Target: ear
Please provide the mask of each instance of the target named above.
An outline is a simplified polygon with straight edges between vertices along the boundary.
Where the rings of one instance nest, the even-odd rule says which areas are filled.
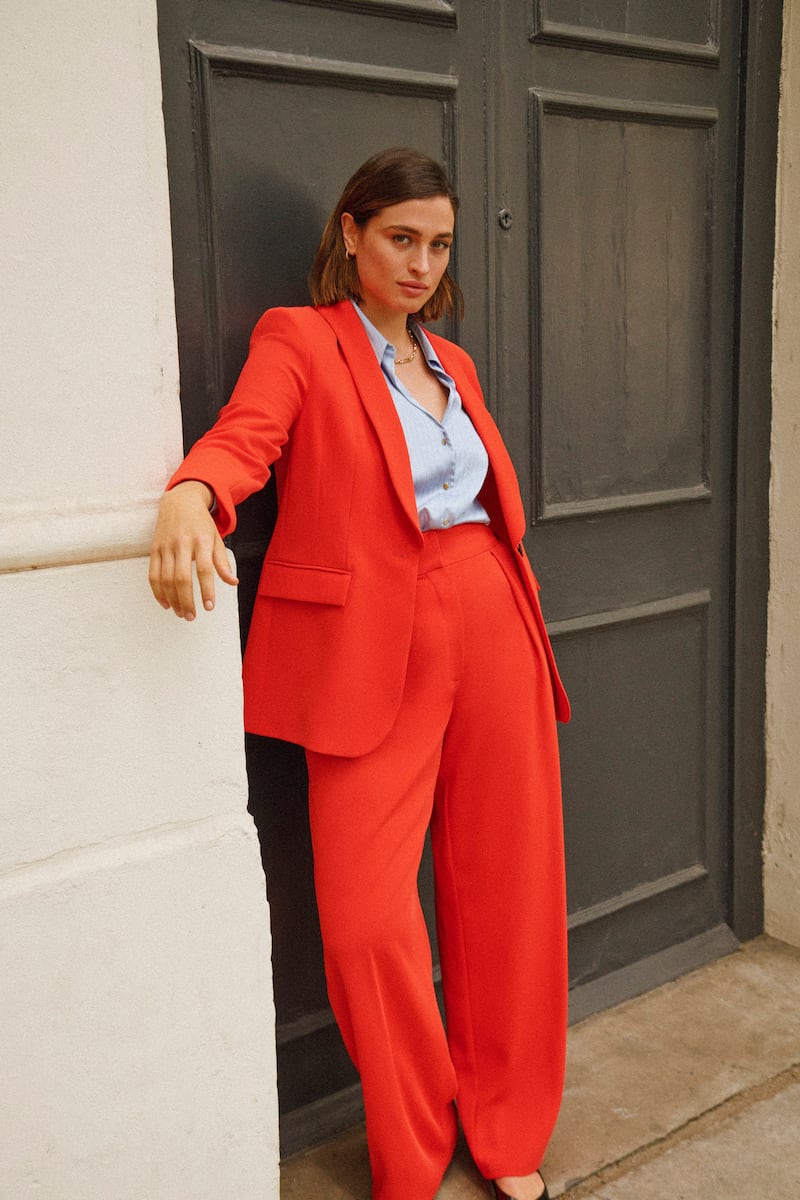
[[[344,212],[341,216],[341,228],[346,251],[350,254],[355,254],[358,227],[354,219],[350,213]]]

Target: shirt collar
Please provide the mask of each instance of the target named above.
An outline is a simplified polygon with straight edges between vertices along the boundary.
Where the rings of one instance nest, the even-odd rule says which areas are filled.
[[[394,364],[396,349],[373,324],[366,316],[355,301],[350,300],[362,323],[378,359],[382,363],[386,360],[387,350],[391,351],[388,356],[390,363]],[[423,329],[414,321],[414,333],[419,343],[428,364],[443,369],[433,348]]]

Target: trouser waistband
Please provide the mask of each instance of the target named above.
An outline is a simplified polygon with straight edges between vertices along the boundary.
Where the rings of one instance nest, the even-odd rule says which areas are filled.
[[[474,557],[491,549],[497,544],[497,537],[487,524],[468,523],[455,526],[449,529],[435,529],[424,532],[422,549],[419,562],[419,575],[424,574],[432,570]]]

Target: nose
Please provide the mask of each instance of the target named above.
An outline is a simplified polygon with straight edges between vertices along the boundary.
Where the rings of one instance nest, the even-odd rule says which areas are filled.
[[[429,268],[429,261],[428,248],[422,245],[415,246],[409,262],[410,269],[421,275],[427,274]]]

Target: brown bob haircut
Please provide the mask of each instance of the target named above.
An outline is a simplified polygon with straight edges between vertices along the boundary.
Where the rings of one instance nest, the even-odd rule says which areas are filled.
[[[413,148],[392,148],[377,153],[360,166],[347,183],[340,198],[325,227],[309,277],[310,296],[316,305],[329,305],[345,299],[361,300],[358,272],[355,260],[346,256],[341,227],[342,213],[349,212],[358,226],[363,226],[384,208],[409,200],[444,196],[451,201],[455,215],[458,211],[459,201],[442,166],[434,159]],[[460,288],[446,270],[436,291],[415,316],[421,321],[435,321],[446,315],[463,316],[463,300]]]

